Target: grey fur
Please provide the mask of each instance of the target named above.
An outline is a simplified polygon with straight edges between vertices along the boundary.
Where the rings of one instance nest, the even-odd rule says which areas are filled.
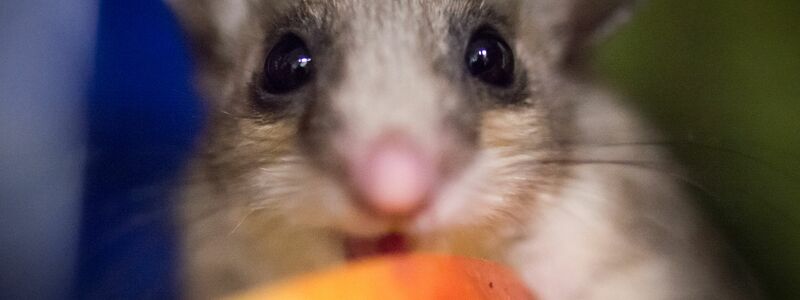
[[[417,219],[402,226],[414,238],[416,250],[446,252],[496,260],[514,267],[542,299],[730,299],[746,297],[739,282],[731,278],[709,231],[695,214],[679,183],[680,173],[660,149],[607,145],[654,140],[655,135],[611,94],[567,73],[602,25],[628,3],[620,1],[544,0],[512,1],[489,0],[297,1],[220,0],[216,1],[171,0],[194,43],[199,64],[198,80],[208,100],[210,115],[203,142],[189,171],[179,206],[181,224],[186,294],[188,298],[214,298],[267,282],[343,262],[343,235],[374,235],[396,227],[396,222],[367,214],[354,205],[341,164],[344,156],[351,155],[376,135],[389,130],[401,130],[425,147],[446,153],[447,179],[437,200]],[[293,106],[281,111],[259,108],[258,101],[277,96],[260,94],[257,85],[264,57],[276,39],[288,30],[305,38],[319,66],[314,82],[288,97]],[[493,89],[468,76],[463,69],[463,50],[472,31],[483,24],[493,25],[509,42],[518,57],[517,82],[509,89]]]

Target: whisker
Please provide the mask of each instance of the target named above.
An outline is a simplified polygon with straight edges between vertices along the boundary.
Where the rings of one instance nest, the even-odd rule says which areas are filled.
[[[577,165],[604,165],[623,166],[634,167],[659,173],[680,181],[698,190],[717,201],[722,203],[722,200],[709,188],[699,182],[677,172],[669,170],[666,166],[666,162],[660,162],[636,160],[615,160],[593,159],[550,159],[546,160],[539,160],[535,163],[546,164]]]
[[[255,207],[251,207],[251,209],[244,216],[235,226],[228,235],[229,236],[234,234],[244,223],[250,216],[259,211],[267,208],[263,206],[257,206]]]
[[[597,223],[597,222],[585,217],[585,214],[580,214],[574,205],[569,206],[561,205],[557,205],[561,203],[558,203],[550,201],[542,201],[541,203],[551,208],[557,209],[573,217],[572,219],[582,223],[586,225],[585,228],[595,231],[598,231],[604,227]],[[590,192],[582,188],[578,191],[581,195],[581,200],[590,201],[605,201],[606,199],[599,197],[595,191]]]
[[[227,110],[221,108],[217,108],[216,111],[223,115],[232,119],[253,120],[259,120],[264,118],[255,114],[235,114]]]
[[[786,178],[800,178],[798,174],[773,164],[760,157],[738,150],[722,146],[709,144],[693,141],[645,141],[623,142],[615,142],[599,143],[589,142],[563,141],[562,144],[568,147],[634,147],[638,146],[645,147],[682,147],[689,148],[693,150],[698,150],[731,155],[748,161]]]
[[[577,165],[605,165],[616,166],[633,167],[662,174],[677,180],[693,188],[705,196],[713,200],[718,205],[723,205],[731,203],[725,201],[711,189],[697,181],[677,172],[673,171],[657,162],[640,161],[632,160],[613,160],[591,159],[551,159],[537,161],[537,163],[548,164]],[[793,220],[785,210],[781,210],[776,207],[766,204],[772,212],[783,216],[788,220]],[[741,187],[734,187],[737,191],[750,197],[753,195]],[[794,225],[800,225],[799,223]]]

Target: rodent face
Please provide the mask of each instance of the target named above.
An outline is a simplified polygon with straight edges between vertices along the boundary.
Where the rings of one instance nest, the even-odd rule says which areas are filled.
[[[534,283],[544,299],[587,298],[615,295],[656,295],[666,299],[689,283],[700,286],[707,284],[691,275],[693,267],[701,275],[709,268],[693,255],[707,253],[690,245],[700,236],[682,205],[683,197],[672,181],[648,170],[575,166],[636,158],[630,162],[660,162],[660,151],[643,151],[638,148],[583,147],[615,141],[634,141],[648,133],[620,106],[598,88],[573,76],[584,49],[632,2],[628,0],[171,0],[193,40],[209,113],[204,144],[194,162],[180,204],[182,238],[189,289],[200,298],[214,297],[267,280],[276,280],[348,259],[408,250],[439,252],[498,260],[514,267],[529,284]]]
[[[415,236],[502,224],[533,208],[539,195],[556,189],[565,172],[556,165],[538,162],[563,156],[566,150],[558,144],[559,134],[570,129],[567,98],[551,96],[560,81],[555,60],[540,45],[535,30],[521,30],[516,17],[517,4],[511,1],[499,3],[471,1],[363,1],[321,2],[305,1],[266,8],[255,6],[246,9],[238,30],[214,50],[218,55],[206,67],[206,84],[212,97],[208,160],[213,183],[235,200],[232,205],[268,209],[270,213],[289,217],[296,225],[327,228],[349,236],[372,237],[398,230]]]

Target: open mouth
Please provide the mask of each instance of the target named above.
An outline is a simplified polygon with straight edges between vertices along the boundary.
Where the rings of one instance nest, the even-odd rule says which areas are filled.
[[[395,254],[405,253],[410,251],[408,237],[404,234],[396,232],[392,232],[384,235],[373,238],[360,238],[350,237],[346,238],[344,244],[346,256],[347,260],[355,260],[375,256]]]

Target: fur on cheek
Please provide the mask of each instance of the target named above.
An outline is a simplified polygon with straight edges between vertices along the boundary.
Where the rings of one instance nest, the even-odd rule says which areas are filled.
[[[415,230],[422,232],[484,227],[501,228],[510,223],[520,223],[527,216],[539,197],[543,194],[552,192],[563,175],[561,170],[552,165],[538,163],[556,156],[560,151],[549,140],[548,130],[540,123],[541,113],[530,109],[514,111],[510,110],[492,111],[485,113],[481,127],[480,150],[465,169],[459,175],[443,186],[434,204],[416,225]]]
[[[330,175],[317,169],[302,155],[292,154],[283,157],[277,161],[254,171],[248,180],[253,190],[251,192],[258,200],[252,203],[253,210],[269,210],[267,217],[285,219],[286,225],[321,230],[358,235],[373,235],[388,231],[388,225],[382,221],[368,216],[356,206],[345,190],[341,183]]]

